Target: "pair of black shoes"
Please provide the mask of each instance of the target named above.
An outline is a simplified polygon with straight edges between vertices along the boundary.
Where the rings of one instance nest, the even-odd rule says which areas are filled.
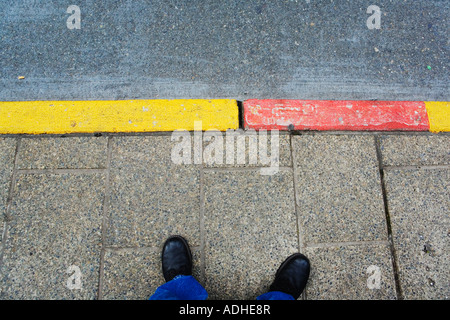
[[[268,291],[280,291],[292,295],[296,300],[300,296],[306,286],[310,271],[310,264],[308,259],[300,253],[296,253],[287,258],[281,265],[276,273],[275,278]],[[170,281],[175,277],[179,275],[192,275],[192,255],[187,241],[182,236],[172,236],[165,242],[162,253],[162,265],[163,275],[166,281]]]

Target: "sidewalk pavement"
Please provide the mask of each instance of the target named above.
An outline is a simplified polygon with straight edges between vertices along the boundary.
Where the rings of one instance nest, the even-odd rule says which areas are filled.
[[[166,237],[175,234],[183,235],[190,243],[194,258],[194,274],[208,291],[210,299],[253,299],[267,290],[279,265],[290,254],[299,251],[309,256],[312,267],[309,283],[301,299],[450,299],[449,253],[450,227],[450,134],[419,133],[303,132],[296,134],[280,134],[280,168],[276,175],[261,175],[260,165],[178,165],[170,158],[174,143],[169,134],[150,134],[87,136],[4,136],[0,138],[0,214],[2,223],[0,266],[0,299],[147,299],[163,281],[160,263],[160,252]]]

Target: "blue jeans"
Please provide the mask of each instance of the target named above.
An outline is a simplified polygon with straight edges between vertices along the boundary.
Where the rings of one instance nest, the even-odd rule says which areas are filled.
[[[181,275],[164,284],[157,288],[155,292],[148,300],[207,300],[208,294],[202,285],[192,276],[185,276]],[[261,295],[256,298],[258,300],[295,300],[291,295],[278,291],[272,291]]]

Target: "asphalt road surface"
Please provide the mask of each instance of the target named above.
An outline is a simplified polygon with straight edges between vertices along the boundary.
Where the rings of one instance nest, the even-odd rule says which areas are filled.
[[[162,98],[230,98],[242,100],[252,98],[414,100],[449,100],[449,14],[450,2],[446,0],[369,0],[321,0],[255,0],[251,1],[233,0],[138,0],[71,0],[67,1],[35,0],[1,0],[0,5],[0,101],[29,100],[153,99]],[[77,11],[67,10],[72,5],[79,7],[79,16]],[[371,5],[377,6],[381,11],[367,10]]]

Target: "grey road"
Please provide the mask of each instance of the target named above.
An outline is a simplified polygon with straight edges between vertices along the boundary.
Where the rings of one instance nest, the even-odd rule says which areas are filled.
[[[351,0],[271,0],[238,1],[234,0],[168,0],[164,1],[150,0],[141,1],[119,0],[1,0],[0,8],[0,100],[53,100],[176,98],[231,98],[243,100],[251,98],[347,99],[426,100],[449,100],[449,14],[450,2],[446,0]],[[69,5],[76,5],[80,10],[80,28],[70,29],[66,21],[76,22],[67,11]],[[372,4],[380,7],[380,15],[375,17],[367,10]],[[380,23],[379,28],[369,28],[367,21]]]

